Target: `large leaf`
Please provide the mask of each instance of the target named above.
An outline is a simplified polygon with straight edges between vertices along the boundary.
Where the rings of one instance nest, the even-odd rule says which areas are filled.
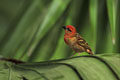
[[[107,0],[107,6],[108,10],[109,20],[111,29],[112,39],[114,45],[116,40],[115,37],[116,21],[116,14],[117,4],[117,0]]]
[[[114,55],[105,55],[87,56],[83,56],[73,57],[65,59],[61,59],[57,60],[43,62],[33,63],[26,63],[16,64],[9,62],[6,60],[1,60],[0,63],[0,79],[3,80],[21,80],[119,80],[120,78],[120,68],[119,70],[120,64],[120,55],[118,54]]]

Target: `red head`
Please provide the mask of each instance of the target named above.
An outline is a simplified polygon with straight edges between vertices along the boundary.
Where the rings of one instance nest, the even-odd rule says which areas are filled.
[[[73,36],[76,34],[76,30],[74,26],[70,25],[66,25],[68,26],[63,26],[63,27],[65,30],[65,35],[70,36],[68,37]]]

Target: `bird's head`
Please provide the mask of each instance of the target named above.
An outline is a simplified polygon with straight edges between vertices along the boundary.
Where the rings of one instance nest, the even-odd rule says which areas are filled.
[[[63,27],[65,31],[65,35],[72,36],[74,36],[76,34],[76,30],[74,26],[70,25],[66,25],[68,26],[63,26]]]

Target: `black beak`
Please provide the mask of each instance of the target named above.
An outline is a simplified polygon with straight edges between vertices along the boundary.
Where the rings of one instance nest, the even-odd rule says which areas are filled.
[[[66,26],[62,26],[63,29],[66,29]]]

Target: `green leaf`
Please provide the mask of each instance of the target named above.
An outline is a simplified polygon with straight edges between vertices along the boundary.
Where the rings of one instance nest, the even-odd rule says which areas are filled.
[[[44,15],[44,19],[42,23],[41,25],[40,23],[40,27],[37,32],[35,36],[34,35],[34,39],[27,52],[27,54],[32,54],[32,53],[36,47],[39,42],[46,33],[48,31],[52,28],[55,23],[65,10],[70,1],[71,0],[67,0],[63,2],[63,0],[58,0],[60,1],[53,0],[52,4],[51,4],[49,9],[45,16]],[[55,16],[54,18],[52,17]]]
[[[1,67],[0,76],[1,74],[0,79],[4,78],[4,80],[19,80],[23,79],[34,80],[94,80],[98,79],[107,80],[119,80],[120,78],[120,68],[119,70],[120,64],[120,55],[118,54],[114,55],[104,55],[84,56],[70,57],[72,58],[62,59],[56,60],[43,62],[33,63],[27,63],[15,64],[7,61],[1,60],[0,63]],[[9,76],[11,77],[6,77],[7,74],[11,75]]]
[[[116,13],[117,9],[116,11],[117,7],[116,8],[117,4],[117,0],[107,0],[107,6],[108,10],[109,20],[111,29],[111,33],[112,37],[111,35],[112,39],[114,45],[116,40],[115,41],[115,36],[116,22],[116,16],[117,18]]]
[[[98,0],[90,0],[89,6],[90,16],[90,23],[92,30],[93,34],[92,32],[93,37],[91,38],[93,38],[92,41],[93,42],[91,48],[92,46],[93,52],[95,52],[96,46],[96,40],[97,28],[98,18],[97,20],[98,16],[97,18],[98,14],[97,11],[98,13]]]
[[[120,7],[119,3],[120,5],[120,0],[118,0],[117,5],[117,12],[116,25],[116,37],[115,35],[116,39],[116,43],[114,48],[114,52],[120,52],[120,47],[119,43],[120,45],[120,40],[119,36],[120,32]]]
[[[107,54],[108,52],[108,54],[112,52],[113,52],[113,45],[111,36],[109,23],[108,20],[107,11],[106,2],[104,1],[99,1],[98,4],[99,2],[98,7],[98,18],[97,31],[97,35],[96,39],[97,37],[96,49],[96,53],[103,53]]]

